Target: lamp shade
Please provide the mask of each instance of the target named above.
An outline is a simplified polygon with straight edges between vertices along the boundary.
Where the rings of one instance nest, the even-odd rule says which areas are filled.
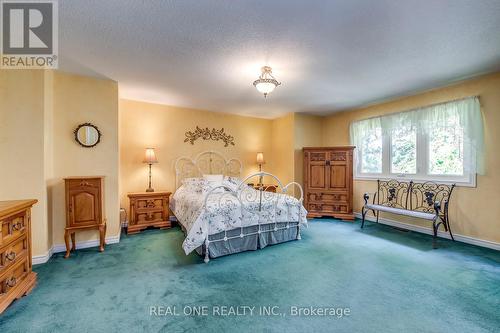
[[[257,163],[260,164],[265,164],[264,156],[263,152],[258,152],[256,158]]]
[[[255,86],[257,90],[261,93],[266,94],[266,95],[270,93],[276,88],[276,84],[275,84],[271,82],[260,82],[255,85]]]
[[[158,163],[158,160],[155,154],[155,152],[154,148],[147,148],[146,147],[145,152],[143,163],[151,164],[156,163]]]

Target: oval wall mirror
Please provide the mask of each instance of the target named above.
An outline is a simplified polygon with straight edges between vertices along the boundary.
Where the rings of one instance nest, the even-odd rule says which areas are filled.
[[[76,142],[82,146],[88,148],[96,146],[100,142],[101,134],[98,128],[94,125],[90,123],[85,123],[79,125],[74,132]]]

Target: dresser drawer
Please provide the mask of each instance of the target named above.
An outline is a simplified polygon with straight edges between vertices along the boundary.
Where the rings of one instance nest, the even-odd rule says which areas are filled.
[[[136,203],[135,203],[137,211],[144,211],[158,209],[163,209],[163,206],[166,200],[163,198],[151,198],[145,199],[147,198],[143,198],[139,199],[136,199]]]
[[[346,202],[346,204],[342,204],[314,203],[309,203],[308,206],[308,210],[311,212],[315,212],[334,213],[338,213],[345,214],[350,213],[349,210],[349,206]]]
[[[4,297],[7,297],[9,291],[19,285],[28,274],[30,271],[29,263],[27,257],[11,266],[6,272],[0,275],[0,303]]]
[[[0,251],[0,275],[9,268],[9,267],[17,262],[22,260],[27,257],[28,251],[28,241],[26,235],[22,236],[24,237],[19,238],[7,246],[2,248]]]
[[[163,211],[145,211],[147,212],[136,213],[135,221],[134,222],[138,224],[144,224],[144,223],[148,224],[148,223],[164,221],[166,219],[163,215]]]
[[[343,192],[334,193],[330,192],[326,193],[327,192],[311,192],[307,194],[308,203],[309,202],[313,203],[311,202],[324,203],[322,202],[337,203],[342,202],[347,204],[349,200],[349,197],[347,193]]]
[[[15,239],[25,234],[26,233],[27,223],[26,211],[22,211],[15,215],[5,218],[1,220],[0,247],[8,244]]]
[[[167,204],[167,200],[163,198],[142,198],[140,199],[136,199],[135,206],[135,217],[133,223],[142,224],[147,224],[166,220],[165,212],[165,208]]]

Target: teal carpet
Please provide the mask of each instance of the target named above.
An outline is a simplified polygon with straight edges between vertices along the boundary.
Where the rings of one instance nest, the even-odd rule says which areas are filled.
[[[500,325],[500,252],[440,239],[438,250],[431,250],[431,236],[396,230],[386,226],[369,223],[364,230],[359,230],[359,222],[354,224],[327,219],[313,220],[301,240],[213,260],[207,265],[196,255],[185,256],[181,248],[183,233],[177,228],[164,231],[153,230],[132,236],[123,235],[120,244],[110,245],[102,255],[94,249],[79,250],[67,261],[58,253],[47,264],[34,266],[39,278],[37,286],[30,295],[17,301],[0,316],[0,332],[304,332],[498,332]],[[310,307],[345,308],[344,317],[327,315],[292,316],[292,307]],[[241,314],[244,306],[255,307],[253,315],[224,314],[222,306],[238,306]],[[195,306],[205,307],[208,315],[183,315]],[[274,307],[274,317],[258,314],[261,306]],[[158,315],[150,315],[151,306],[156,307]],[[176,315],[166,314],[167,310],[173,311],[175,306]]]

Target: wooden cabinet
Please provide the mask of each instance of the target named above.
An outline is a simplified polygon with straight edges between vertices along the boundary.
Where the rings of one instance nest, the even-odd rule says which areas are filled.
[[[353,209],[353,146],[342,147],[303,148],[304,158],[304,200],[305,206],[308,211],[308,217],[330,216],[343,219],[354,220]]]
[[[75,241],[75,232],[81,230],[96,229],[99,231],[100,241],[99,251],[104,251],[106,227],[106,220],[104,216],[104,177],[98,176],[93,177],[75,177],[65,178],[66,216],[65,241],[66,245],[66,253],[65,258],[69,257],[71,250],[75,250],[76,246]],[[71,249],[68,241],[71,235],[72,244]]]
[[[171,223],[169,219],[169,199],[171,192],[141,192],[139,193],[132,193],[128,194],[130,202],[130,207],[129,211],[130,219],[127,230],[127,234],[137,233],[146,228],[150,227],[171,228]]]
[[[15,300],[29,293],[35,285],[36,281],[36,273],[32,272],[31,235],[31,208],[38,200],[17,200],[13,201],[0,201],[0,314]]]

